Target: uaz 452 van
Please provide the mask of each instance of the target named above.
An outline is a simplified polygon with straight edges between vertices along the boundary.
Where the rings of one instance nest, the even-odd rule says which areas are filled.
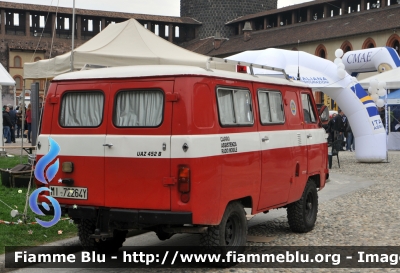
[[[186,66],[152,65],[100,69],[69,73],[56,77],[51,83],[45,103],[41,133],[38,139],[37,160],[49,152],[49,136],[60,145],[59,156],[60,168],[49,184],[52,196],[61,204],[62,211],[78,224],[80,241],[86,249],[116,251],[124,241],[128,230],[138,229],[155,231],[162,241],[175,233],[201,233],[202,244],[206,246],[243,246],[246,242],[247,230],[246,207],[254,214],[282,207],[287,208],[287,217],[291,229],[296,232],[307,232],[313,229],[317,218],[318,204],[317,191],[323,188],[328,177],[326,132],[322,127],[311,89],[301,83],[292,80]]]

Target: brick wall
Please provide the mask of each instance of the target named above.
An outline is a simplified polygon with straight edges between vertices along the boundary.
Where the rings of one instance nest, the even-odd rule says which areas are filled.
[[[199,30],[199,38],[204,38],[216,35],[216,31],[220,31],[222,37],[226,38],[233,35],[231,28],[225,26],[225,23],[241,16],[252,14],[271,9],[277,9],[277,0],[202,0],[181,0],[181,5],[180,12],[182,17],[188,17],[193,18],[203,23]]]

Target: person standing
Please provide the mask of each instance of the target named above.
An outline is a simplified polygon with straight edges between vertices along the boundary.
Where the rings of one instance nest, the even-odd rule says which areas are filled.
[[[28,133],[27,134],[28,143],[31,143],[31,124],[32,120],[31,109],[31,104],[29,104],[26,111],[26,120]]]
[[[20,110],[20,108],[18,105],[16,108],[16,138],[20,138],[22,127],[22,114]]]
[[[351,151],[355,150],[355,142],[354,135],[353,135],[351,127],[349,122],[347,123],[346,134],[346,151],[348,151],[353,152]]]
[[[328,123],[328,133],[329,135],[328,140],[328,144],[331,143],[331,145],[334,141],[334,135],[335,121],[336,113],[333,113],[332,117]]]
[[[347,117],[345,116],[343,111],[339,109],[338,111],[338,115],[335,118],[335,141],[339,141],[341,143],[338,146],[340,150],[344,151],[342,142],[344,141],[344,135],[346,130],[347,124]]]
[[[13,127],[9,113],[10,110],[8,106],[6,106],[4,107],[3,116],[3,135],[6,140],[5,144],[6,143],[11,143],[11,131],[13,128]]]
[[[9,113],[12,125],[13,125],[13,128],[11,130],[11,140],[14,144],[15,142],[15,133],[17,118],[17,114],[15,110],[14,110],[12,105],[8,105],[9,109],[10,109]]]

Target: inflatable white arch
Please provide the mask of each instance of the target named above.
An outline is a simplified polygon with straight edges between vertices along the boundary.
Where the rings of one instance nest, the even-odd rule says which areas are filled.
[[[337,71],[337,66],[332,62],[304,52],[298,51],[292,51],[270,48],[272,49],[253,51],[247,51],[231,56],[226,59],[276,67],[284,69],[291,78],[297,79],[299,73],[301,81],[307,84],[315,90],[319,90],[325,93],[335,100],[346,115],[351,124],[356,143],[357,143],[356,156],[357,161],[362,162],[381,162],[385,160],[387,155],[386,138],[386,134],[375,104],[369,95],[357,82],[357,80],[346,73],[344,78],[339,77]],[[258,75],[265,74],[271,74],[270,70],[254,69],[254,73]]]
[[[343,64],[345,65],[345,69],[349,74],[354,75],[360,73],[369,72],[373,72],[377,71],[381,73],[395,68],[400,67],[400,59],[398,54],[393,48],[389,47],[380,47],[376,48],[370,48],[361,50],[351,51],[345,53],[342,58]]]

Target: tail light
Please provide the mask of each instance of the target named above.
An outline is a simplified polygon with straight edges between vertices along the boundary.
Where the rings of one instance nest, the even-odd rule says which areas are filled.
[[[179,168],[178,181],[178,190],[181,194],[181,201],[185,203],[186,203],[189,201],[190,197],[189,192],[190,194],[190,171],[189,167],[186,167],[182,166]]]

